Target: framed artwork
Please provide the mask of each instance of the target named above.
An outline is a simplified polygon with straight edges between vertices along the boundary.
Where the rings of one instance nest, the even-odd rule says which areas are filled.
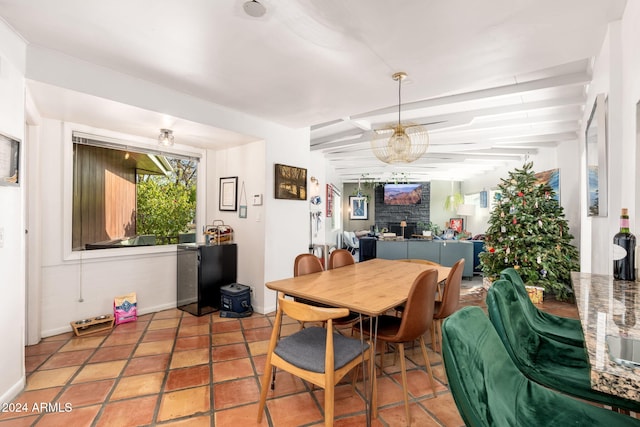
[[[607,164],[607,100],[604,94],[597,94],[585,132],[586,168],[587,210],[587,216],[594,216],[607,217]]]
[[[556,168],[557,169],[553,169],[541,172],[535,174],[536,180],[536,184],[541,184],[550,186],[554,193],[554,198],[560,203],[560,170]]]
[[[275,199],[306,200],[307,182],[307,169],[291,166],[279,164],[275,164]]]
[[[488,192],[485,190],[479,192],[479,204],[480,208],[487,208],[489,207],[488,202]]]
[[[1,134],[0,135],[0,185],[19,185],[19,171],[20,149],[20,141]]]
[[[219,199],[219,211],[237,211],[237,190],[238,176],[234,177],[226,177],[220,178]]]
[[[368,220],[368,208],[367,199],[364,197],[353,196],[349,196],[350,215],[350,219],[355,220]]]
[[[449,228],[457,232],[459,232],[463,231],[463,218],[450,218],[449,223]]]

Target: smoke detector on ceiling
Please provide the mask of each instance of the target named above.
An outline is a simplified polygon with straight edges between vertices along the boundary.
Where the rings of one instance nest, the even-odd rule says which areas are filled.
[[[244,3],[243,7],[246,14],[253,17],[262,17],[266,12],[266,8],[262,4],[255,0],[251,0]]]

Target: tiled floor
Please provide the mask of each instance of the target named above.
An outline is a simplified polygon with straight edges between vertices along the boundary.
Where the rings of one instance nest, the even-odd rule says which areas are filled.
[[[310,426],[323,425],[323,389],[313,388],[284,372],[278,372],[275,391],[269,391],[266,413],[260,425],[256,421],[260,384],[273,317],[258,315],[242,319],[220,318],[217,313],[199,317],[174,309],[138,317],[137,322],[120,325],[109,331],[78,338],[69,333],[43,339],[40,344],[26,347],[27,387],[0,416],[0,426],[149,426]],[[444,367],[438,354],[428,350],[437,383],[437,398],[431,392],[418,348],[408,350],[408,376],[413,426],[463,426],[462,421],[446,385]],[[390,353],[384,362],[388,365],[379,379],[379,416],[372,426],[404,426],[405,420],[399,364],[394,365]],[[354,392],[347,378],[336,390],[336,426],[365,426],[365,406],[360,387]],[[545,302],[544,306],[556,314],[577,317],[576,307],[565,303]],[[463,297],[463,305],[483,305],[483,292],[472,292]]]

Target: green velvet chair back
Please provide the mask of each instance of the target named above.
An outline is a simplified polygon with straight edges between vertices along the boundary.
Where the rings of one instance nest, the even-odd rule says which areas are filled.
[[[523,312],[532,328],[540,334],[565,343],[580,347],[584,347],[584,337],[581,325],[579,320],[558,316],[542,311],[532,303],[528,295],[524,282],[518,272],[513,268],[506,268],[501,273],[501,278],[508,280],[512,285],[515,290]]]
[[[584,399],[603,404],[636,411],[640,410],[640,403],[600,392],[591,388],[590,365],[586,349],[561,342],[540,334],[531,327],[524,314],[515,289],[509,281],[501,279],[494,282],[487,294],[486,300],[489,317],[508,354],[518,369],[531,380],[550,388]]]
[[[449,386],[457,407],[466,425],[471,427],[482,426],[517,426],[522,427],[588,425],[619,426],[640,426],[640,420],[582,402],[543,387],[527,379],[514,364],[488,318],[479,307],[464,307],[445,319],[442,329],[443,339],[443,347],[442,354]]]

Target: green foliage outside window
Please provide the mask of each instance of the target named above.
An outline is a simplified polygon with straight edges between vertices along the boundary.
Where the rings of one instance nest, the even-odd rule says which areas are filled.
[[[168,159],[174,170],[169,176],[153,175],[139,176],[137,186],[137,216],[136,230],[138,235],[156,235],[157,244],[165,244],[178,243],[178,234],[190,231],[189,227],[194,222],[196,206],[196,187],[195,183],[196,169],[193,162],[182,160]]]

